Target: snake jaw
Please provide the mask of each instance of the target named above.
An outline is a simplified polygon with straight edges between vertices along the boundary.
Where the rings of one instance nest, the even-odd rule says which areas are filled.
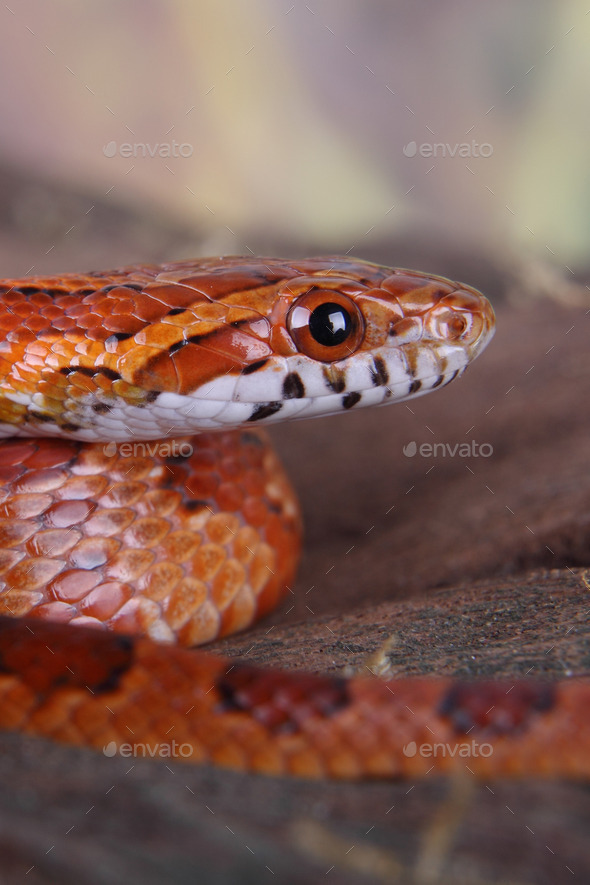
[[[396,401],[423,394],[455,379],[492,338],[494,319],[491,307],[481,293],[439,277],[345,258],[329,257],[292,261],[234,258],[128,268],[103,274],[0,281],[0,318],[6,329],[0,377],[0,436],[59,436],[87,441],[142,440],[325,414]],[[19,314],[29,317],[26,328],[20,324]]]

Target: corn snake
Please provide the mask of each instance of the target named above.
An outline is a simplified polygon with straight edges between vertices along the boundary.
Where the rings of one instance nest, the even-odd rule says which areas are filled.
[[[162,643],[198,644],[247,626],[274,606],[295,570],[300,540],[300,515],[290,486],[259,427],[268,422],[394,402],[434,390],[457,377],[492,337],[494,313],[480,293],[440,278],[338,258],[297,261],[231,258],[128,268],[107,273],[1,281],[0,422],[3,492],[0,519],[1,612],[27,620],[0,619],[0,729],[18,729],[117,753],[132,740],[148,746],[165,745],[170,733],[191,762],[205,761],[264,772],[343,777],[411,775],[464,764],[461,749],[475,733],[493,742],[493,755],[468,759],[478,773],[560,770],[570,774],[587,770],[583,749],[548,758],[547,747],[589,693],[581,682],[555,687],[533,683],[460,684],[450,680],[348,680],[267,671]],[[407,750],[423,743],[454,743],[459,752],[435,760]],[[115,632],[88,630],[106,624]]]

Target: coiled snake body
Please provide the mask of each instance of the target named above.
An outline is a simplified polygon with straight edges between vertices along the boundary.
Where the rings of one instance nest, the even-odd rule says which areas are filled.
[[[287,261],[235,257],[126,268],[105,273],[0,281],[0,535],[0,729],[24,731],[127,755],[139,744],[156,754],[265,772],[337,777],[394,776],[462,766],[461,752],[430,758],[415,751],[423,743],[451,742],[458,749],[478,735],[492,742],[493,754],[467,760],[477,772],[544,770],[589,771],[583,743],[558,759],[546,751],[562,732],[562,723],[589,694],[583,683],[552,687],[522,681],[510,692],[499,683],[460,684],[449,680],[342,679],[262,670],[185,648],[244,628],[273,607],[294,575],[301,540],[298,504],[260,426],[269,422],[393,402],[435,390],[459,375],[491,338],[495,318],[487,301],[476,291],[441,278],[340,258]]]

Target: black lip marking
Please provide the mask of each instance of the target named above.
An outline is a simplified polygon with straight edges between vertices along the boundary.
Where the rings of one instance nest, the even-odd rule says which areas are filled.
[[[290,372],[285,378],[283,384],[283,395],[285,399],[300,398],[305,397],[305,387],[301,378],[297,372]]]
[[[451,376],[444,382],[444,386],[446,386],[452,382],[459,374],[460,370],[455,370]]]
[[[370,370],[372,382],[374,386],[386,386],[389,380],[389,376],[385,362],[379,355],[373,358],[373,365]]]
[[[349,409],[355,406],[361,399],[361,393],[353,391],[346,394],[342,399],[342,404],[344,409]]]
[[[175,316],[185,312],[188,308],[177,307],[179,308],[173,308],[168,311],[167,316]]]
[[[439,386],[443,383],[444,379],[444,375],[439,375],[437,379],[433,384],[431,389],[433,389]]]
[[[251,422],[254,421],[262,420],[271,416],[281,410],[282,406],[282,402],[271,402],[257,405],[251,415],[247,420]]]
[[[341,393],[345,390],[346,382],[345,373],[332,366],[327,368],[326,365],[323,369],[324,378],[328,387],[335,393]]]
[[[417,392],[422,386],[422,382],[419,380],[413,380],[410,385],[409,389],[409,393],[412,394]]]
[[[160,394],[160,391],[152,390],[147,393],[146,397],[146,401],[147,403],[151,403],[155,402],[158,398]]]
[[[256,372],[260,368],[264,367],[269,360],[269,358],[267,357],[254,362],[248,365],[243,368],[241,374],[246,375]]]
[[[93,404],[92,408],[95,413],[102,414],[112,411],[112,406],[106,403],[99,402],[94,404]]]
[[[80,429],[80,425],[77,424],[72,422],[67,422],[63,424],[62,423],[61,427],[63,430],[73,432],[77,431]]]

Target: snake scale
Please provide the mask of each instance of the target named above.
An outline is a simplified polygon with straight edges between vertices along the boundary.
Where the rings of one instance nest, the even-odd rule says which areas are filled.
[[[478,775],[537,772],[588,775],[590,735],[577,713],[590,697],[587,683],[461,682],[451,679],[351,679],[267,670],[187,648],[247,627],[277,604],[295,573],[302,534],[297,500],[262,428],[273,421],[346,411],[408,399],[441,388],[460,375],[487,344],[494,330],[494,312],[480,292],[440,277],[339,257],[292,260],[228,257],[129,267],[108,272],[0,280],[0,727],[93,747],[111,755],[156,755],[268,773],[323,777],[410,776],[467,766]],[[422,753],[424,745],[449,747],[446,753]],[[489,750],[473,753],[474,738]]]

